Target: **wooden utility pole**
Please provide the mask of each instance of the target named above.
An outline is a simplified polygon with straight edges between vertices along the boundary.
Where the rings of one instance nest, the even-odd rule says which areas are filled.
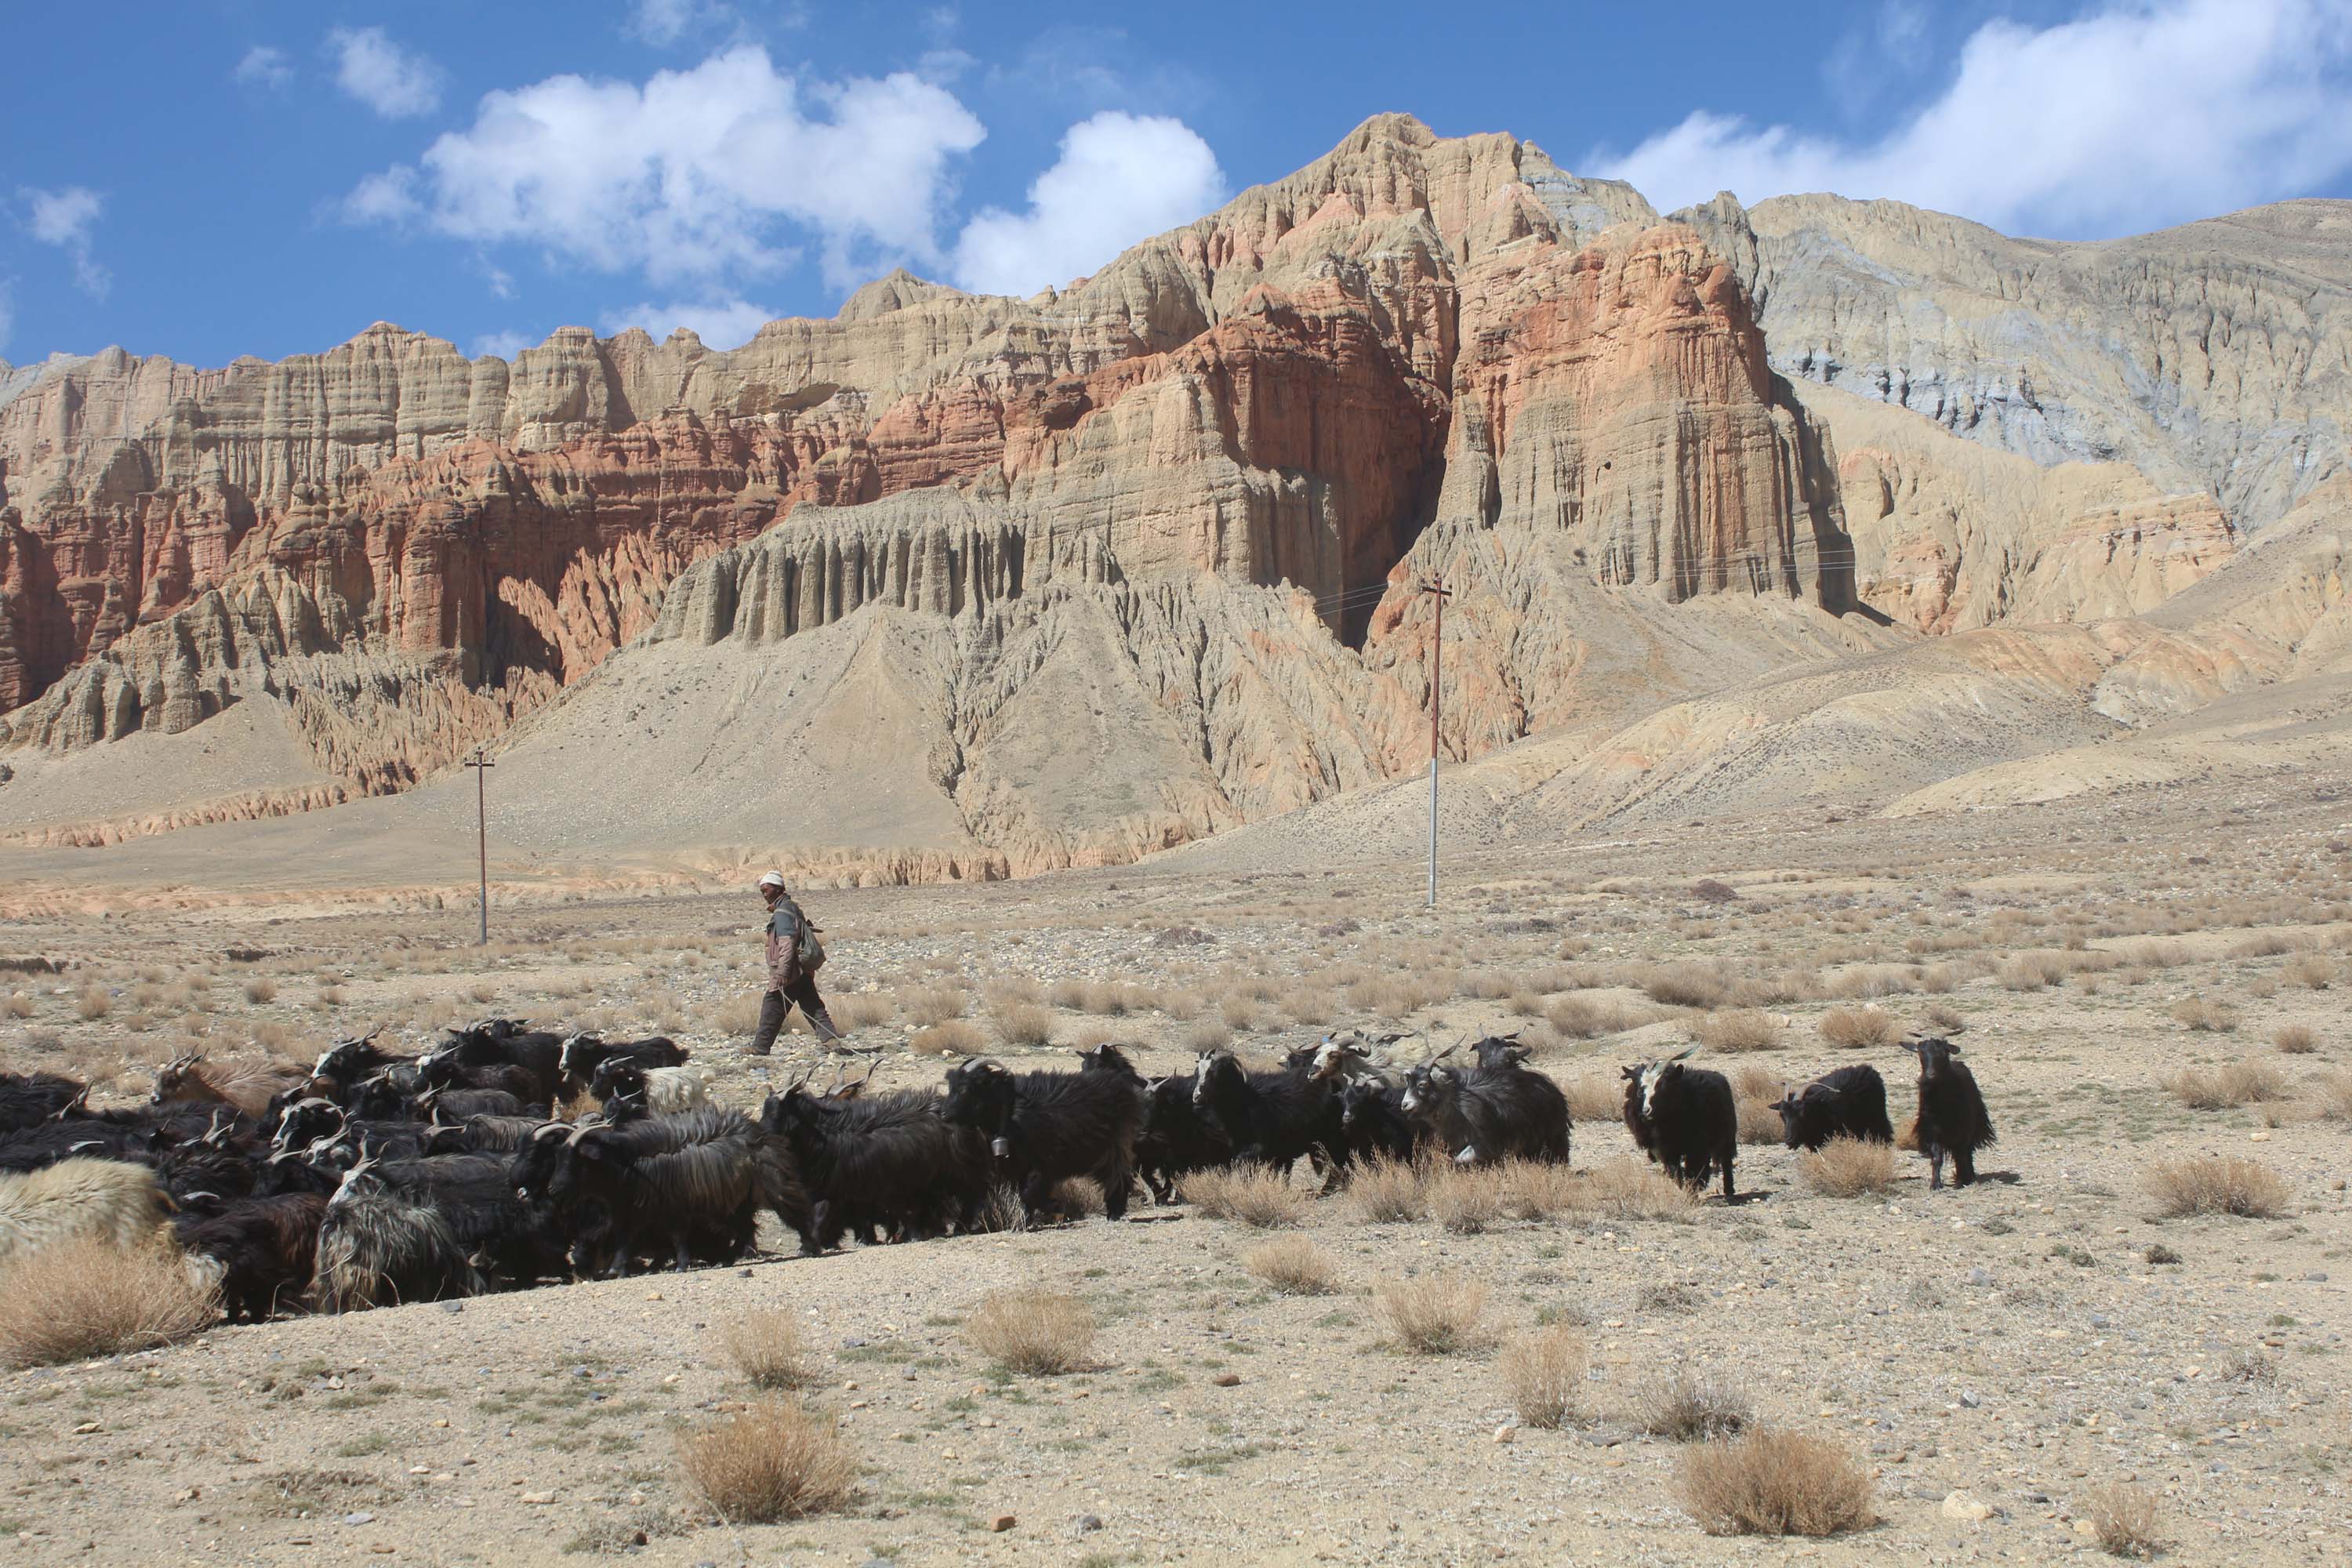
[[[1433,642],[1431,701],[1432,710],[1430,768],[1430,831],[1428,908],[1434,910],[1437,902],[1439,815],[1438,794],[1439,726],[1442,697],[1443,608],[1451,593],[1439,580],[1423,584],[1421,591],[1435,596],[1435,626]]]
[[[478,789],[478,848],[479,880],[479,945],[488,945],[487,845],[486,826],[486,773],[497,764],[488,759],[484,751],[478,746],[474,755],[464,762],[463,765],[477,771]]]

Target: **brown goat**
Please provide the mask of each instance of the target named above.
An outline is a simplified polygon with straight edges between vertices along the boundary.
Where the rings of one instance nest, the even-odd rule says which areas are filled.
[[[187,1052],[157,1069],[152,1102],[157,1105],[185,1103],[227,1105],[250,1117],[261,1118],[274,1095],[306,1079],[308,1073],[301,1068],[283,1063],[225,1067],[205,1064],[200,1052]]]

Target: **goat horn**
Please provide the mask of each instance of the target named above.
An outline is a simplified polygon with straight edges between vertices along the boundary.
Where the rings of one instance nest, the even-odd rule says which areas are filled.
[[[1693,1043],[1683,1050],[1662,1059],[1668,1063],[1685,1060],[1697,1053],[1703,1047],[1697,1043]]]

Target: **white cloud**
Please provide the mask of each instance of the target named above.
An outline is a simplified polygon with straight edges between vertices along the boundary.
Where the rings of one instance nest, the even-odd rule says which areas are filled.
[[[524,349],[532,347],[543,340],[532,338],[520,332],[509,331],[484,334],[474,339],[469,349],[470,357],[478,358],[489,355],[510,361]]]
[[[241,84],[268,88],[281,87],[290,80],[294,73],[287,55],[280,48],[266,46],[257,46],[247,52],[233,71],[233,79]]]
[[[780,220],[816,230],[828,282],[845,289],[892,260],[936,261],[938,216],[950,193],[949,160],[980,142],[985,130],[952,94],[911,74],[804,84],[776,69],[764,48],[745,45],[711,57],[689,70],[661,70],[642,85],[563,75],[483,98],[472,127],[436,138],[415,167],[400,166],[363,181],[344,203],[353,221],[417,221],[443,235],[486,244],[520,241],[607,271],[642,269],[658,282],[772,270],[795,258],[772,237]]]
[[[1598,149],[1586,163],[1597,172],[1628,180],[1666,211],[1729,189],[1748,203],[1784,193],[1830,191],[1855,198],[1892,197],[2016,231],[2070,237],[2105,236],[2161,226],[2306,191],[2352,166],[2347,61],[2352,55],[2352,0],[2110,0],[2070,21],[2038,29],[2001,19],[1983,24],[1964,44],[1950,86],[1909,120],[1875,142],[1860,143],[1699,111],[1620,157]]]
[[[103,300],[110,288],[110,273],[94,259],[91,230],[102,212],[103,199],[100,194],[79,185],[54,192],[26,187],[18,194],[29,205],[29,230],[36,240],[62,248],[73,261],[77,286],[94,298]]]
[[[657,47],[677,44],[687,33],[736,23],[740,19],[733,6],[721,0],[636,0],[623,31]]]
[[[1062,140],[1060,159],[1031,185],[1026,214],[985,208],[964,227],[954,258],[954,277],[960,285],[974,291],[1025,295],[1092,271],[1136,241],[1202,216],[1223,202],[1224,179],[1208,143],[1178,119],[1106,111],[1074,125]]]
[[[327,44],[337,63],[337,82],[343,91],[384,118],[394,119],[429,114],[439,106],[443,72],[431,59],[400,47],[380,26],[356,29],[336,28],[328,34]]]
[[[611,337],[631,327],[640,327],[659,342],[680,326],[696,333],[708,348],[722,350],[737,348],[749,342],[764,324],[777,318],[778,313],[767,307],[732,297],[721,300],[659,305],[642,303],[602,315],[598,331]]]

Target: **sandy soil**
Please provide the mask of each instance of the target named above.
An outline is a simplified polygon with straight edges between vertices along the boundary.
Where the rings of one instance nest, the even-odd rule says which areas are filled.
[[[811,892],[835,953],[827,986],[885,1047],[880,1084],[935,1082],[943,1065],[908,1042],[960,999],[975,1046],[1022,1005],[1045,1008],[1056,1038],[1034,1057],[1111,1037],[1165,1071],[1223,1032],[1263,1057],[1348,1023],[1526,1031],[1543,1069],[1579,1084],[1684,1040],[1708,1011],[1650,1001],[1643,964],[1695,963],[1729,984],[1806,974],[1797,999],[1768,1005],[1788,1048],[1715,1063],[1797,1079],[1854,1059],[1880,1067],[1899,1122],[1914,1099],[1899,1050],[1832,1048],[1818,1022],[1870,994],[1904,1026],[1954,1007],[2001,1135],[1979,1187],[1930,1194],[1918,1160],[1878,1199],[1819,1196],[1779,1147],[1743,1149],[1738,1204],[1710,1197],[1689,1223],[1506,1222],[1483,1235],[1360,1221],[1344,1197],[1314,1203],[1303,1228],[1338,1264],[1336,1295],[1276,1295],[1239,1263],[1263,1235],[1179,1205],[1040,1233],[978,1237],[235,1329],[150,1354],[0,1376],[0,1552],[25,1562],[520,1563],[626,1552],[650,1563],[1328,1562],[2050,1561],[2098,1554],[2076,1527],[2090,1488],[2127,1479],[2159,1495],[2169,1562],[2344,1562],[2352,1424],[2346,1121],[2329,1119],[2323,1083],[2352,1064],[2352,812],[2309,778],[2276,791],[2184,787],[2141,799],[1891,822],[1768,818],[1452,861],[1442,910],[1422,912],[1417,867],[1297,857],[1278,875],[1180,866],[987,886]],[[469,947],[470,910],[354,908],[303,890],[301,868],[216,860],[216,891],[297,900],[17,918],[0,939],[0,962],[41,956],[63,973],[0,973],[30,1016],[0,1019],[0,1066],[90,1073],[107,1095],[140,1092],[147,1066],[198,1037],[216,1055],[310,1051],[326,1036],[383,1021],[412,1046],[439,1023],[490,1012],[682,1033],[732,1103],[757,1104],[768,1074],[737,1054],[757,956],[751,897],[635,897],[516,910],[488,951]],[[801,1316],[863,1474],[848,1510],[777,1528],[716,1525],[677,1477],[675,1439],[748,1395],[717,1336],[752,1307]],[[1872,1469],[1881,1524],[1856,1535],[1794,1546],[1706,1537],[1675,1502],[1680,1446],[1640,1430],[1646,1393],[1681,1369],[1737,1383],[1765,1422],[1835,1437]],[[1593,1364],[1581,1413],[1561,1431],[1515,1429],[1494,1349],[1425,1358],[1392,1348],[1373,1290],[1439,1269],[1483,1282],[1494,1337],[1558,1320],[1583,1325]],[[996,1374],[962,1328],[990,1292],[1040,1284],[1081,1295],[1102,1323],[1090,1371],[1050,1379]],[[2249,1154],[2289,1182],[2283,1218],[2158,1220],[2146,1179],[2159,1158]],[[2291,1099],[2233,1110],[2188,1110],[2163,1085],[2179,1067],[2254,1058],[2273,1066]],[[2071,947],[2089,967],[2047,989],[2011,989],[2002,966]],[[1579,1168],[1625,1158],[1623,1129],[1596,1119],[1575,1128]],[[2190,1032],[2172,1013],[2192,994],[2235,1007],[2233,1032]],[[1612,1016],[1589,1040],[1544,1021],[1571,1001]],[[2313,1028],[2316,1053],[2282,1055],[2275,1031]],[[1738,889],[1723,905],[1693,895],[1701,876]],[[1947,1510],[1958,1491],[1994,1510],[1979,1521]],[[1116,1016],[1107,981],[1146,988]]]

